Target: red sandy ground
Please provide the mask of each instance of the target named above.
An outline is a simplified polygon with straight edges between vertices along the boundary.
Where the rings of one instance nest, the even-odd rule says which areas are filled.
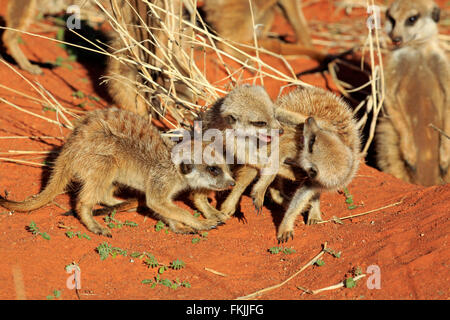
[[[282,287],[264,294],[261,299],[449,299],[450,257],[448,245],[450,202],[450,185],[425,188],[405,183],[363,164],[358,174],[348,188],[359,208],[348,210],[344,194],[332,193],[322,195],[321,204],[325,218],[349,216],[403,201],[399,205],[347,220],[343,224],[327,223],[308,227],[298,218],[294,239],[284,245],[297,251],[291,254],[270,254],[268,249],[276,245],[276,229],[282,217],[283,211],[264,209],[261,215],[256,215],[249,198],[244,196],[241,202],[241,209],[245,219],[234,218],[217,229],[210,231],[205,239],[197,243],[192,243],[193,235],[181,235],[155,231],[156,220],[149,216],[134,212],[117,214],[117,219],[135,221],[139,227],[114,229],[112,239],[90,234],[76,217],[62,215],[66,210],[52,204],[29,214],[23,213],[10,214],[0,208],[0,299],[44,299],[55,290],[61,291],[61,299],[233,299],[282,282],[298,270],[321,250],[322,244],[342,253],[340,259],[327,254],[322,257],[325,265],[310,267]],[[80,90],[86,94],[99,95],[83,66],[74,61],[72,72],[63,67],[45,71],[45,76],[24,75],[31,80],[37,80],[65,106],[72,107],[82,101],[71,96],[73,91]],[[104,241],[129,252],[151,252],[160,262],[167,263],[180,258],[187,266],[181,270],[168,270],[160,277],[190,282],[191,287],[174,290],[160,285],[153,289],[140,281],[155,278],[158,270],[149,268],[138,258],[119,256],[101,261],[95,247]],[[41,167],[0,162],[0,183],[2,195],[7,189],[10,199],[20,200],[38,192],[41,188],[43,171]],[[67,136],[70,132],[1,103],[0,136]],[[314,290],[339,283],[351,274],[352,269],[359,267],[364,273],[369,265],[379,265],[381,273],[381,289],[368,289],[365,277],[353,288],[343,288],[314,295],[305,294],[298,286]],[[54,61],[59,56],[66,56],[65,51],[50,41],[24,36],[26,55],[37,61]],[[49,150],[62,144],[60,140],[0,139],[0,152],[11,150]],[[36,97],[36,92],[6,66],[0,64],[0,79],[2,84]],[[339,20],[343,15],[333,15],[333,8],[327,3],[322,2],[307,6],[306,17],[324,21]],[[0,88],[0,96],[33,112],[55,118],[53,111],[43,111],[42,106]],[[76,292],[66,287],[67,274],[64,266],[76,261],[81,269],[81,289]],[[66,237],[64,229],[57,227],[61,223],[90,236],[91,240]],[[50,241],[32,234],[25,228],[31,221],[35,222],[41,231],[50,234]],[[307,59],[292,60],[296,72],[315,65]],[[71,208],[68,194],[57,196],[55,200],[63,208]],[[273,98],[277,95],[281,84],[267,81],[266,85]],[[320,86],[324,85],[321,76],[314,75],[304,78],[307,82]],[[356,10],[347,20],[364,22],[364,11]],[[87,106],[88,109],[108,107],[104,98]],[[212,77],[219,80],[224,74],[211,63]],[[42,163],[43,157],[31,155],[19,158]],[[276,31],[289,30],[281,19]],[[223,273],[226,277],[209,272],[205,267]],[[1,5],[0,14],[4,14],[5,5]],[[102,217],[96,218],[103,223]]]

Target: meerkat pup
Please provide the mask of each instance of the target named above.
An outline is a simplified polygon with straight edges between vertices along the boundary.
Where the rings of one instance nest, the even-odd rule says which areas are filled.
[[[259,144],[255,146],[255,142],[261,141],[265,144],[270,144],[272,130],[278,134],[281,130],[280,124],[275,118],[275,105],[263,87],[245,84],[234,88],[225,96],[217,100],[214,105],[200,115],[198,122],[194,123],[194,135],[199,135],[201,139],[206,139],[210,132],[217,135],[213,139],[220,139],[220,145],[232,170],[234,175],[245,181],[255,179],[251,172],[248,176],[246,172],[240,170],[251,160],[248,152],[257,152]],[[235,205],[243,191],[236,192],[233,187],[232,192],[219,211],[208,202],[208,191],[196,189],[191,194],[191,198],[198,209],[207,219],[212,218],[224,221],[230,217],[226,208],[230,207],[233,213]],[[131,201],[115,207],[117,211],[129,210],[137,207],[138,201]],[[238,140],[242,138],[245,143],[239,145]],[[238,194],[237,201],[234,194]],[[108,212],[108,208],[102,212]]]
[[[377,161],[380,169],[408,182],[425,185],[432,185],[450,182],[449,164],[450,160],[450,140],[436,130],[432,126],[450,134],[450,64],[445,52],[439,45],[437,24],[440,18],[440,8],[431,0],[418,0],[414,1],[398,0],[392,3],[386,14],[387,32],[394,46],[389,55],[385,68],[386,97],[385,106],[386,116],[380,119],[377,129]]]
[[[22,202],[0,199],[0,205],[10,210],[23,211],[35,210],[50,202],[57,195],[63,192],[66,186],[73,180],[79,181],[82,187],[79,193],[76,209],[81,221],[91,232],[102,235],[111,236],[110,231],[93,219],[92,210],[95,204],[115,205],[120,202],[112,196],[116,185],[125,185],[144,192],[147,206],[157,214],[175,232],[183,233],[209,229],[217,226],[218,220],[211,219],[199,220],[191,214],[173,203],[174,197],[183,190],[194,189],[223,190],[233,185],[234,181],[228,167],[218,153],[218,163],[203,162],[199,164],[193,162],[194,153],[174,157],[173,151],[177,144],[162,138],[157,128],[151,125],[143,118],[129,111],[112,108],[105,110],[97,110],[89,113],[79,121],[57,158],[49,181],[44,190],[36,196]],[[193,140],[180,143],[193,144]],[[202,144],[202,151],[207,145]]]
[[[286,55],[306,55],[320,61],[324,59],[326,55],[313,47],[307,22],[302,12],[300,0],[205,0],[203,8],[206,14],[206,21],[211,25],[212,29],[225,39],[233,41],[233,45],[241,43],[242,44],[253,45],[254,41],[255,31],[257,37],[258,45],[275,53]],[[280,9],[294,30],[296,38],[296,43],[284,43],[276,39],[269,38],[268,34],[273,24],[276,11]],[[236,56],[239,56],[238,52],[226,45],[219,43],[218,44],[222,49]],[[249,51],[245,47],[237,45],[238,48],[244,51]]]
[[[231,168],[236,179],[250,183],[254,178],[253,173],[242,170],[251,162],[257,162],[258,158],[252,157],[262,145],[270,145],[273,135],[277,136],[282,130],[280,124],[275,118],[275,105],[263,87],[251,85],[242,85],[235,88],[224,97],[220,99],[210,108],[201,115],[202,129],[204,133],[211,129],[221,131],[224,135],[224,147],[227,154],[227,160],[231,161]],[[241,184],[233,188],[230,194],[222,204],[219,211],[209,204],[206,192],[193,192],[193,200],[195,204],[206,217],[215,216],[225,221],[235,209],[237,203],[242,192]]]
[[[276,102],[275,118],[282,124],[283,133],[278,140],[278,156],[273,158],[278,164],[278,171],[272,174],[266,174],[262,171],[251,192],[251,196],[257,211],[261,210],[266,192],[268,188],[277,176],[285,179],[302,182],[291,199],[278,230],[277,237],[279,242],[284,242],[294,235],[294,224],[298,215],[310,208],[306,224],[314,224],[322,220],[320,209],[320,194],[325,191],[333,191],[344,187],[350,183],[359,167],[360,157],[360,138],[356,123],[350,108],[344,101],[332,93],[318,88],[304,88],[295,90],[279,98]],[[258,170],[265,169],[264,165],[258,164],[245,166],[246,173],[236,176],[236,185],[233,189],[235,199],[239,199],[241,194],[258,174]],[[240,179],[241,176],[254,177],[250,179]],[[242,191],[239,195],[236,190]]]

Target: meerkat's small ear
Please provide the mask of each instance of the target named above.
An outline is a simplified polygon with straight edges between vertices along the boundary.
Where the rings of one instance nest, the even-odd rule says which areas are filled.
[[[309,117],[305,120],[305,124],[304,129],[305,130],[309,129],[310,131],[315,132],[319,130],[320,129],[317,123],[314,118],[315,117]]]
[[[297,161],[296,163],[295,159],[290,158],[286,158],[284,161],[284,164],[295,166],[297,166]]]
[[[227,123],[231,125],[235,123],[236,122],[236,118],[232,115],[231,114],[227,116],[226,117],[226,121],[229,122]]]
[[[181,164],[180,162],[180,169],[182,173],[183,174],[185,175],[191,173],[193,169],[193,164],[190,164],[182,162]]]
[[[436,23],[440,21],[440,8],[436,6],[435,6],[432,11],[431,16],[432,18]]]

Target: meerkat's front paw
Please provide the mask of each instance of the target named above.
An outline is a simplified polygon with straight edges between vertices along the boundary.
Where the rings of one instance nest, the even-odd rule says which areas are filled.
[[[42,69],[37,65],[31,64],[31,65],[24,68],[24,70],[34,75],[42,75],[43,73]]]
[[[317,222],[323,221],[323,219],[319,217],[320,218],[314,217],[308,217],[307,222],[306,224],[309,225],[313,225],[319,223]]]
[[[280,228],[277,234],[277,239],[279,244],[287,242],[290,239],[288,238],[293,239],[294,237],[294,230],[292,229],[289,230],[289,229]]]
[[[167,221],[170,229],[175,233],[184,234],[193,234],[197,233],[197,230],[191,226],[189,226],[183,223],[176,221]]]
[[[253,201],[254,207],[255,205],[256,213],[259,214],[263,211],[262,210],[264,201],[264,196],[257,192],[252,192],[251,196]]]
[[[88,228],[90,231],[98,235],[106,236],[111,238],[112,236],[111,232],[106,228],[100,225],[98,222],[94,221]]]

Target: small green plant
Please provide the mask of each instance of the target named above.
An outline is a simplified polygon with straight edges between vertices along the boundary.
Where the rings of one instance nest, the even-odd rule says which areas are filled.
[[[163,222],[159,220],[156,224],[155,227],[155,231],[158,232],[162,230],[164,230],[165,233],[168,234],[168,230],[167,226]]]
[[[142,280],[141,284],[150,284],[150,288],[154,288],[159,284],[175,290],[179,288],[180,287],[190,288],[191,286],[189,282],[187,281],[183,281],[181,282],[178,278],[175,280],[165,279],[161,279],[160,275],[159,274],[153,279],[146,279]]]
[[[118,255],[127,256],[127,251],[117,247],[113,247],[109,244],[106,242],[102,242],[96,249],[100,256],[100,260],[104,260],[109,257],[107,256],[111,256],[114,258]]]
[[[83,99],[85,96],[85,94],[81,91],[79,90],[74,92],[73,91],[72,96],[79,99]]]
[[[125,222],[122,222],[116,219],[115,218],[116,210],[113,210],[113,211],[110,215],[105,217],[104,220],[107,224],[108,227],[112,229],[114,228],[118,228],[119,229],[123,227],[121,226],[136,227],[139,225],[137,223],[130,221],[126,220]]]
[[[50,235],[44,232],[40,232],[40,231],[35,222],[33,221],[31,221],[27,228],[31,233],[35,235],[39,235],[43,238],[47,240],[50,240]]]
[[[325,265],[325,262],[323,260],[319,259],[314,262],[315,265],[320,267],[321,266]]]
[[[348,205],[347,209],[352,210],[363,205],[356,205],[353,200],[353,194],[352,196],[347,188],[345,188],[344,187],[343,192],[346,198],[345,201]]]
[[[344,282],[344,286],[347,288],[352,288],[356,286],[356,282],[354,281],[353,277],[348,277],[350,278],[346,278]]]
[[[185,267],[185,263],[181,260],[177,259],[173,261],[169,264],[163,264],[158,262],[156,258],[156,257],[149,253],[146,253],[147,259],[145,259],[144,263],[150,268],[158,268],[158,273],[160,274],[164,273],[167,269],[179,270]]]
[[[190,241],[194,244],[198,243],[202,240],[207,240],[208,232],[202,232],[200,235],[200,237],[195,237]]]
[[[336,258],[340,258],[341,256],[341,251],[337,252],[336,253],[333,249],[327,248],[323,250],[325,251],[325,252],[331,255]]]
[[[157,268],[157,273],[154,279],[146,279],[142,280],[142,284],[150,284],[151,288],[155,288],[158,284],[166,286],[173,289],[177,289],[179,287],[183,287],[190,288],[189,282],[185,281],[181,282],[177,279],[175,280],[165,279],[161,279],[162,274],[169,269],[175,270],[179,270],[184,269],[186,265],[181,259],[177,259],[167,264],[160,263],[154,255],[150,253],[144,252],[133,252],[130,256],[134,258],[145,258],[144,263],[150,268]]]
[[[88,96],[89,100],[91,100],[97,102],[101,101],[100,100],[100,98],[95,96],[90,95]]]
[[[85,233],[78,232],[74,232],[69,230],[65,233],[67,237],[71,239],[75,237],[78,237],[80,239],[84,238],[85,239],[91,240],[90,236]]]
[[[61,295],[61,291],[55,289],[53,292],[53,295],[49,295],[45,298],[48,300],[53,300],[59,298]]]
[[[296,252],[295,249],[291,248],[284,247],[280,246],[275,246],[268,249],[268,251],[272,254],[277,254],[281,252],[285,254],[291,254]]]
[[[110,255],[112,248],[111,250],[111,245],[106,242],[104,242],[100,244],[96,249],[100,256],[101,261],[102,260],[104,260]]]

